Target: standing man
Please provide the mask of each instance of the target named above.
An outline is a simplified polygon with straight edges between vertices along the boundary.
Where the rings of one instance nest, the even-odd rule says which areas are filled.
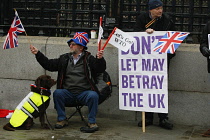
[[[206,25],[205,25],[203,29],[202,34],[200,45],[200,52],[201,52],[203,56],[207,58],[207,68],[209,74],[210,72],[210,60],[209,56],[210,58],[210,54],[209,45],[210,45],[208,39],[208,34],[210,34],[210,21],[208,21]],[[204,137],[210,137],[210,129],[208,130],[201,135]]]
[[[147,12],[141,13],[137,18],[136,23],[134,27],[134,31],[137,32],[145,32],[145,31],[149,34],[151,34],[156,31],[175,31],[174,23],[173,22],[171,18],[167,14],[163,13],[163,3],[159,0],[149,0],[148,7],[149,11]],[[159,119],[159,126],[164,128],[167,129],[171,129],[173,128],[173,124],[170,123],[168,119],[168,114],[164,113],[158,113]],[[153,123],[153,113],[151,112],[147,112],[146,115],[146,119],[145,124],[146,126],[154,124]],[[175,54],[169,54],[167,55],[168,59],[168,65],[169,67],[170,59],[175,56]],[[142,122],[139,122],[137,126],[142,127]]]
[[[84,105],[88,106],[89,112],[88,117],[89,127],[82,127],[80,131],[87,132],[93,132],[98,130],[99,128],[96,123],[96,116],[98,108],[98,101],[99,97],[97,93],[97,89],[94,82],[96,77],[96,74],[104,72],[106,68],[106,62],[103,56],[103,50],[97,52],[96,58],[89,53],[91,52],[86,51],[88,47],[86,46],[89,41],[87,32],[77,32],[74,36],[74,38],[67,41],[69,48],[69,53],[63,54],[59,58],[53,59],[49,59],[42,53],[38,49],[33,46],[30,46],[31,51],[35,56],[40,65],[45,69],[49,71],[58,71],[57,82],[57,89],[53,92],[53,97],[55,108],[57,112],[58,117],[57,118],[57,122],[54,128],[60,129],[68,125],[68,121],[66,117],[65,106],[71,103],[79,102]]]
[[[210,53],[208,39],[208,34],[210,34],[210,21],[208,21],[208,22],[204,27],[204,28],[202,32],[202,36],[200,44],[200,51],[203,55],[203,56],[207,57],[208,63],[208,71],[210,74],[210,58],[209,60]]]

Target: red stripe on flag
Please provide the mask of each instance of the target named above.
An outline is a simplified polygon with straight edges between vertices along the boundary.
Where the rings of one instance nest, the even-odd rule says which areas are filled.
[[[166,43],[163,48],[161,52],[165,52],[167,50],[168,46],[169,46],[173,43],[180,43],[183,41],[177,40],[174,39],[180,34],[177,32],[174,34],[173,34],[171,38],[167,39],[162,39],[159,41],[166,41]]]

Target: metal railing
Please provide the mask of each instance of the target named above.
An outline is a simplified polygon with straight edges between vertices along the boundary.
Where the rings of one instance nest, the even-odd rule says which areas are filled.
[[[13,7],[17,10],[21,20],[26,30],[28,35],[32,35],[35,36],[39,35],[46,36],[55,36],[60,37],[73,36],[74,33],[78,31],[84,31],[90,33],[91,30],[95,30],[98,31],[99,23],[99,17],[102,15],[103,19],[104,36],[106,39],[115,26],[124,31],[132,31],[137,17],[141,12],[147,10],[147,4],[148,0],[3,0],[0,4],[1,9],[0,10],[1,14],[0,15],[0,35],[6,35],[9,29],[12,22],[14,16],[14,12]],[[170,13],[174,19],[177,30],[182,31],[190,32],[190,36],[186,39],[187,43],[199,43],[201,36],[201,32],[204,26],[209,18],[208,14],[210,13],[210,1],[206,0],[163,0],[164,6],[164,11]]]

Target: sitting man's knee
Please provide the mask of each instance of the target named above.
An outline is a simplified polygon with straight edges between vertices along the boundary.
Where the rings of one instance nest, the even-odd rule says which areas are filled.
[[[99,98],[98,94],[95,92],[91,92],[89,95],[91,99],[97,99],[98,101]]]
[[[56,89],[53,93],[53,97],[57,97],[61,96],[61,90],[60,89]]]

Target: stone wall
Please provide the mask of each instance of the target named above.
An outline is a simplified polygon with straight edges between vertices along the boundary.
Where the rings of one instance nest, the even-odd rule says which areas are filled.
[[[206,60],[199,51],[199,44],[182,44],[177,51],[176,56],[171,61],[169,73],[169,117],[171,121],[178,124],[195,125],[207,125],[210,121],[209,113],[210,115],[210,92],[210,77],[207,71]],[[45,71],[38,63],[35,59],[35,57],[30,51],[29,46],[32,44],[45,54],[49,58],[56,58],[60,55],[69,51],[66,41],[70,38],[62,37],[51,37],[29,36],[18,36],[19,45],[17,48],[0,51],[0,63],[1,67],[0,74],[0,109],[14,109],[18,104],[30,91],[30,86],[39,75],[46,74],[50,75],[55,79],[58,73]],[[107,62],[107,70],[112,77],[113,87],[113,92],[111,97],[102,104],[99,107],[98,117],[106,117],[118,119],[139,121],[141,118],[141,112],[119,110],[118,89],[118,49],[108,44],[105,50],[104,56]],[[97,39],[91,39],[89,44],[88,51],[95,55],[97,50]],[[0,38],[0,45],[2,46],[5,39],[5,36]],[[53,102],[51,99],[51,103],[48,109],[54,111],[53,106]],[[85,106],[83,109],[85,113],[87,113],[87,109]],[[51,91],[55,90],[55,85]],[[158,121],[157,116],[154,120]],[[71,113],[71,110],[66,111]]]

